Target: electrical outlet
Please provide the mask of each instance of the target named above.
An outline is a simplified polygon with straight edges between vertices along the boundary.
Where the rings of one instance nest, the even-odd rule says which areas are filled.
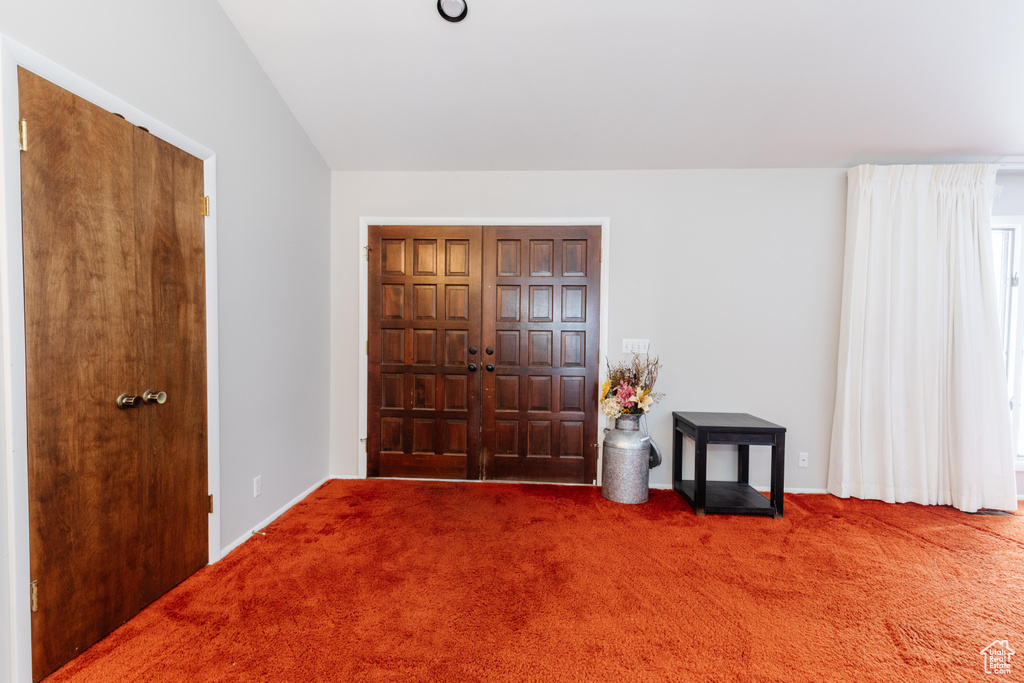
[[[806,452],[800,452],[799,455],[798,466],[801,468],[807,468],[809,464],[809,454]]]
[[[634,353],[643,355],[648,353],[650,342],[646,339],[623,339],[622,348],[622,352],[630,354]]]
[[[262,485],[261,476],[256,476],[253,480],[253,492],[254,498],[260,496],[262,491]]]

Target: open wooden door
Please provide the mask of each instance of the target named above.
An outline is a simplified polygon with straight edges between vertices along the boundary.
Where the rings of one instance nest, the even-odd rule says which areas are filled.
[[[206,406],[204,245],[200,200],[203,192],[202,162],[154,138],[147,132],[23,69],[19,69],[20,110],[28,130],[28,147],[21,155],[27,380],[29,505],[31,575],[36,595],[32,616],[33,678],[39,680],[90,646],[207,562]],[[149,404],[141,400],[146,389],[152,391]]]
[[[369,226],[368,476],[381,476],[595,483],[599,339],[600,227],[441,227]]]

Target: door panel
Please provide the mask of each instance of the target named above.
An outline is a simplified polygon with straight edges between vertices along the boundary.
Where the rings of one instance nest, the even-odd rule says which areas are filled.
[[[480,227],[441,227],[411,230],[402,226],[370,226],[369,361],[368,476],[477,479],[479,468],[479,374],[468,369],[472,362],[479,366],[480,306],[479,278],[481,257]]]
[[[125,583],[123,577],[138,573],[137,452],[139,414],[114,406],[119,394],[133,391],[138,354],[136,317],[132,161],[133,126],[25,71],[19,71],[21,116],[32,123],[32,143],[22,157],[24,280],[25,290],[31,574],[38,588],[38,610],[32,614],[33,670],[37,680],[62,664],[131,617],[138,610],[139,586]]]
[[[205,309],[205,252],[203,219],[197,207],[203,192],[202,161],[138,128],[135,135],[135,210],[137,249],[137,321],[141,362],[132,387],[168,394],[165,404],[150,404],[140,411],[140,526],[142,534],[142,605],[148,604],[208,563],[207,433]]]
[[[135,615],[141,608],[207,562],[204,263],[199,201],[202,193],[202,163],[122,119],[19,68],[20,115],[29,123],[29,148],[21,154],[27,381],[30,558],[32,579],[38,588],[38,610],[32,613],[33,677],[38,681]],[[120,409],[115,401],[120,394],[140,395],[146,388],[169,393],[167,404]]]
[[[493,370],[483,374],[483,478],[525,481],[596,483],[597,384],[599,375],[598,324],[600,271],[600,227],[486,227],[484,234],[483,291],[483,346],[493,348]]]
[[[444,227],[370,226],[368,475],[373,476],[430,477],[590,483],[596,479],[596,459],[600,227]],[[444,268],[432,264],[445,257]],[[466,459],[453,455],[462,452],[465,443]]]

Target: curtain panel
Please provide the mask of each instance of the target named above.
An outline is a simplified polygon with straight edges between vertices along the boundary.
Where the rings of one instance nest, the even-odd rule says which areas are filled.
[[[1009,405],[997,310],[990,219],[997,166],[985,164],[954,165],[858,166],[848,172],[846,243],[836,398],[830,456],[828,491],[838,496],[945,505],[972,512],[982,508],[1017,510],[1016,488]]]

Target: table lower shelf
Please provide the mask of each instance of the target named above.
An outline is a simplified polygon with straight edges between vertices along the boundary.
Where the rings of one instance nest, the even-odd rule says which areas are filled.
[[[707,481],[705,492],[705,507],[703,512],[707,514],[721,514],[750,515],[776,517],[776,512],[768,498],[747,484],[737,482]],[[700,516],[701,511],[697,510],[695,503],[696,482],[692,480],[676,481],[673,487]]]

